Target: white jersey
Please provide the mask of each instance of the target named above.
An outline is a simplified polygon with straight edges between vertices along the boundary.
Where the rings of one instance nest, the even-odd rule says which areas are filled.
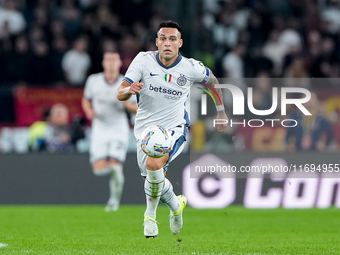
[[[129,136],[129,127],[127,115],[124,106],[117,98],[118,88],[123,80],[123,76],[119,75],[116,81],[112,84],[107,83],[104,73],[98,73],[89,76],[86,82],[84,93],[84,97],[91,101],[96,117],[92,122],[90,157],[91,164],[97,161],[108,157],[113,158],[123,163],[125,160]],[[134,102],[132,98],[130,102]]]
[[[127,133],[129,129],[128,120],[125,108],[121,102],[117,98],[118,88],[123,80],[123,76],[119,75],[114,83],[110,84],[106,81],[104,73],[93,74],[89,76],[85,84],[84,97],[91,101],[93,109],[97,117],[92,122],[93,127],[100,126],[107,126],[116,132],[123,130],[125,130],[121,132]]]
[[[134,132],[136,139],[140,139],[141,134],[144,129],[152,125],[160,125],[169,129],[179,126],[188,127],[190,123],[188,114],[186,110],[185,103],[189,95],[190,87],[196,82],[207,82],[210,74],[209,69],[204,66],[203,63],[196,60],[183,57],[179,54],[178,58],[171,66],[167,67],[159,60],[159,55],[158,51],[151,51],[147,52],[140,52],[135,58],[127,70],[124,80],[131,84],[134,82],[143,82],[144,85],[137,96],[138,108],[135,120],[135,128]]]

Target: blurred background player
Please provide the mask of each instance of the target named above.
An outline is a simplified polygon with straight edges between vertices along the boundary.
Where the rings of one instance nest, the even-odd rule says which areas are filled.
[[[129,135],[129,127],[126,109],[131,113],[136,113],[138,107],[136,103],[126,102],[122,103],[117,98],[118,88],[124,77],[119,73],[122,63],[119,54],[111,52],[104,54],[102,65],[105,71],[89,76],[86,82],[82,104],[85,113],[87,118],[92,121],[92,132],[91,137],[90,160],[94,174],[98,176],[103,176],[110,175],[109,185],[110,191],[110,196],[105,211],[117,211],[119,207],[124,182],[123,165],[126,157]]]
[[[159,24],[156,41],[157,51],[140,52],[135,58],[127,70],[124,80],[119,88],[118,98],[123,101],[128,99],[133,95],[138,94],[139,107],[136,119],[134,132],[137,140],[137,158],[142,177],[145,178],[144,186],[147,207],[144,216],[144,237],[155,237],[159,234],[156,219],[156,212],[160,199],[170,208],[170,229],[173,234],[179,234],[183,224],[182,213],[187,201],[184,195],[175,196],[171,182],[165,176],[169,163],[175,159],[183,150],[186,143],[186,136],[190,123],[185,104],[191,87],[196,82],[201,82],[214,87],[218,82],[212,72],[199,61],[182,57],[179,51],[183,43],[180,26],[175,21],[166,21]],[[162,157],[156,159],[148,156],[141,150],[141,135],[144,129],[153,125],[159,125],[170,130],[172,138],[171,152]],[[217,95],[213,95],[217,102],[218,119],[227,119],[224,108],[220,103]],[[217,129],[223,132],[227,125],[217,125]],[[221,88],[216,90],[223,103]]]

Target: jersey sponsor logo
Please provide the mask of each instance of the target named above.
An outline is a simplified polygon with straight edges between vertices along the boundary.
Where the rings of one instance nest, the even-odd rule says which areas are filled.
[[[149,86],[149,90],[156,92],[172,95],[177,96],[181,96],[182,94],[182,92],[180,91],[173,90],[165,88],[159,87],[155,87],[150,84]]]
[[[165,77],[164,78],[166,82],[171,82],[172,75],[170,74],[165,74]]]
[[[177,80],[177,84],[180,86],[184,86],[187,82],[187,80],[185,76],[184,75],[180,75],[180,76]]]
[[[171,100],[176,100],[174,101],[180,100],[180,96],[173,96],[165,94],[163,97],[164,99]]]
[[[150,72],[150,76],[158,76],[160,74]]]

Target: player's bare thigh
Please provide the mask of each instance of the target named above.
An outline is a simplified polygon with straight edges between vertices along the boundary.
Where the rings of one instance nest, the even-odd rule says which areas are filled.
[[[164,167],[168,161],[169,159],[169,153],[164,156],[159,158],[153,158],[148,156],[146,162],[146,168],[151,171],[155,171],[160,169]]]

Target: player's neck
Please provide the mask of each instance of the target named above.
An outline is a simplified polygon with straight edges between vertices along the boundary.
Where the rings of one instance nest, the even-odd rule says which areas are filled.
[[[159,53],[159,59],[164,65],[168,67],[169,66],[170,66],[174,63],[175,63],[179,56],[178,54],[174,57],[171,59],[166,59],[162,57],[161,56]]]
[[[118,73],[114,72],[106,72],[105,75],[105,79],[107,83],[112,84],[115,82],[118,76]]]

